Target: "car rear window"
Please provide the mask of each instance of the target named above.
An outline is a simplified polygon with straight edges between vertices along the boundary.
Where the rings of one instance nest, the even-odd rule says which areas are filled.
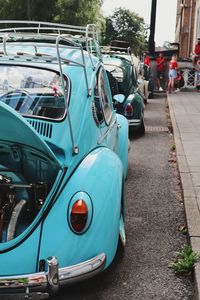
[[[105,69],[111,73],[115,78],[118,82],[123,82],[124,78],[124,74],[122,68],[121,68],[117,66],[105,64]]]
[[[34,116],[44,118],[56,119],[60,119],[64,117],[66,109],[65,99],[63,93],[61,86],[61,79],[58,73],[50,70],[35,68],[24,66],[20,66],[0,65],[0,100],[10,106],[21,114],[28,116]],[[68,91],[68,82],[69,81],[65,80],[65,90]]]

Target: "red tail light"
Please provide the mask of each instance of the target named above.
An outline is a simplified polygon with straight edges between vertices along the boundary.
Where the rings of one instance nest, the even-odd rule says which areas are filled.
[[[70,222],[73,230],[78,233],[81,233],[84,229],[87,223],[88,215],[88,208],[84,200],[80,199],[73,204],[71,211],[70,218]]]
[[[131,104],[129,102],[127,105],[126,103],[125,110],[125,115],[127,116],[131,116],[133,113],[133,108]]]

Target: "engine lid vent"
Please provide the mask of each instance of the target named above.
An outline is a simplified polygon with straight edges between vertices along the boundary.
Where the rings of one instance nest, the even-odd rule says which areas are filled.
[[[27,120],[38,133],[43,136],[50,138],[52,137],[52,131],[53,127],[52,124],[46,123],[40,121],[32,120]]]

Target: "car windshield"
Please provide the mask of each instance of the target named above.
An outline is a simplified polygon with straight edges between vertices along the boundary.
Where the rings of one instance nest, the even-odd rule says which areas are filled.
[[[34,116],[44,118],[56,119],[60,119],[64,117],[66,105],[61,86],[61,79],[58,73],[54,72],[54,71],[24,66],[16,66],[0,65],[0,100],[10,106],[18,112],[23,115],[30,116]],[[68,84],[65,80],[65,90],[68,90]]]

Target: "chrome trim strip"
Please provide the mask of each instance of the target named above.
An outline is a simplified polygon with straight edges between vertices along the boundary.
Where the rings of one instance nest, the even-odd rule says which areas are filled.
[[[139,126],[141,122],[139,119],[135,120],[130,120],[132,119],[128,120],[130,126]]]
[[[69,283],[74,283],[78,281],[87,279],[97,274],[105,267],[106,259],[106,255],[103,253],[87,261],[73,266],[60,269],[59,270],[59,280],[61,285],[63,285]]]
[[[59,285],[69,284],[89,278],[97,274],[102,271],[105,266],[106,260],[106,254],[102,253],[91,259],[81,263],[71,266],[58,269],[58,262],[55,257],[51,257],[46,260],[48,267],[47,272],[41,272],[30,274],[11,276],[0,277],[0,295],[6,292],[7,295],[17,293],[27,295],[27,293],[31,295],[33,292],[42,298],[44,293],[53,294],[59,289]]]
[[[105,140],[108,135],[116,125],[117,123],[117,119],[115,119],[110,125],[103,135],[101,136],[97,143],[100,145]]]

